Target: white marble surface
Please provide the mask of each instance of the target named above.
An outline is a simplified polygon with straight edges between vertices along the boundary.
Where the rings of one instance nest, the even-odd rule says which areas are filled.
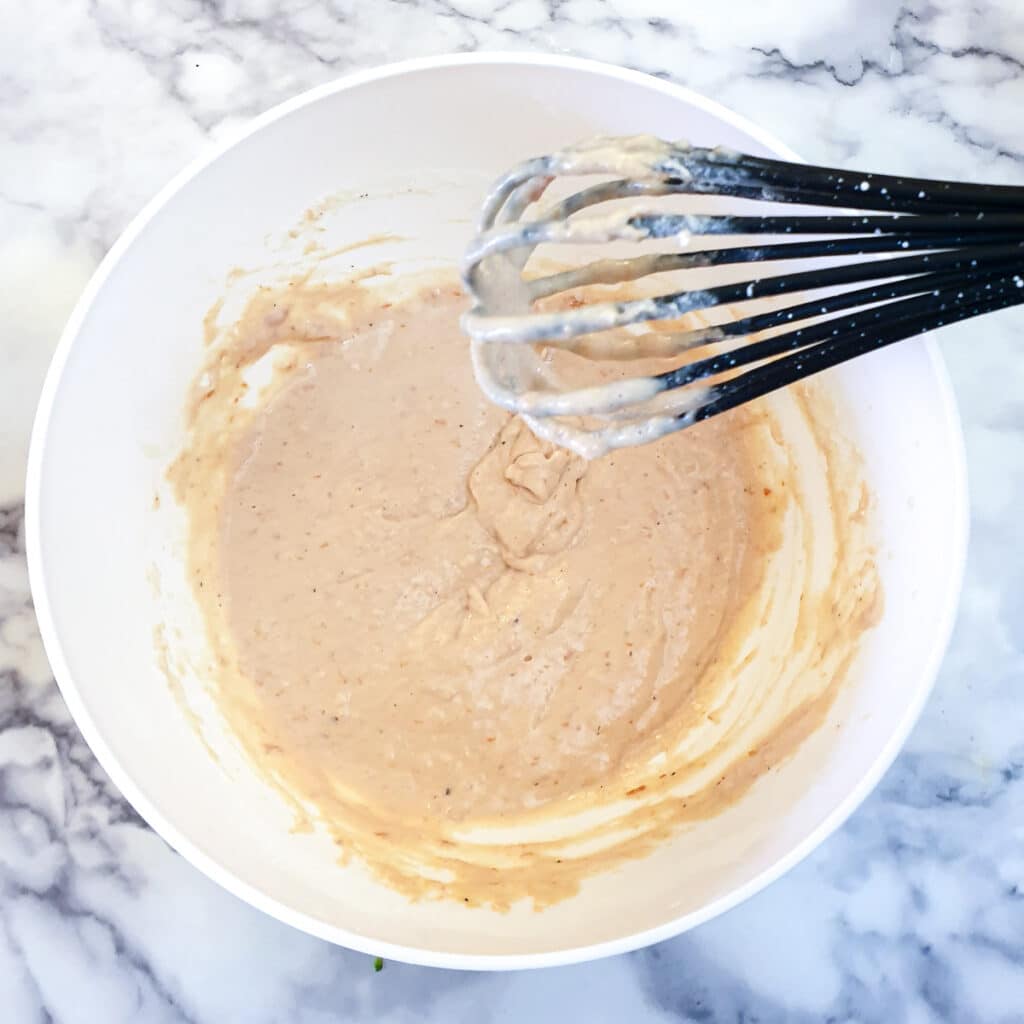
[[[140,205],[208,141],[273,103],[350,69],[415,55],[488,48],[566,51],[625,64],[682,81],[761,121],[807,157],[891,171],[1024,182],[1024,9],[1017,0],[754,0],[697,4],[661,0],[8,0],[0,18],[0,760],[0,1020],[76,1022],[576,1021],[601,1022],[1024,1022],[1024,559],[1018,542],[1024,483],[1024,314],[1012,312],[947,333],[943,340],[964,414],[972,478],[973,542],[959,626],[936,693],[907,748],[869,802],[807,862],[754,900],[692,934],[631,956],[573,968],[504,976],[455,974],[390,964],[376,975],[369,959],[308,938],[242,905],[204,879],[143,826],[94,763],[52,684],[30,607],[20,528],[23,463],[35,393],[63,320],[95,264]]]

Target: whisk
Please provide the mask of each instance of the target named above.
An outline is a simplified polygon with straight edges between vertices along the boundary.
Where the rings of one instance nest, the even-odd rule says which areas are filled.
[[[915,179],[799,164],[638,136],[594,139],[527,162],[501,177],[485,200],[477,235],[465,254],[462,277],[474,303],[464,319],[478,382],[490,400],[521,415],[536,434],[590,459],[618,447],[645,443],[871,351],[931,330],[1024,302],[1024,187]],[[669,271],[791,260],[821,262],[765,277],[758,267],[748,280],[642,297],[578,303],[569,308],[536,310],[535,304],[592,285],[619,285]],[[544,353],[561,348],[598,360],[677,356],[709,345],[709,353],[666,370],[569,390],[560,386]],[[523,272],[537,246],[659,240],[677,250],[595,261],[531,279]],[[659,208],[658,198],[686,194],[750,200],[749,212],[691,213]],[[525,215],[556,179],[590,175],[604,176],[528,219]],[[671,321],[724,306],[731,316],[714,326],[644,329],[645,322]],[[714,248],[709,240],[722,236],[746,236],[739,245]],[[810,209],[779,213],[760,204],[796,204]],[[741,307],[762,299],[748,314]]]

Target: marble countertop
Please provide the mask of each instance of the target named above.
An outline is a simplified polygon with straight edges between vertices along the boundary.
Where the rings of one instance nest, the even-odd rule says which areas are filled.
[[[377,974],[370,959],[307,937],[245,906],[207,881],[146,828],[102,774],[69,717],[47,667],[30,605],[21,524],[24,460],[33,406],[58,331],[91,271],[142,202],[207,143],[273,103],[351,69],[411,56],[475,49],[547,50],[594,57],[674,78],[761,122],[807,157],[892,172],[1024,182],[1024,9],[1017,0],[751,0],[695,5],[666,0],[43,0],[6,6],[0,40],[0,855],[0,1018],[12,1022],[242,1022],[413,1021],[762,1022],[1024,1022],[1024,561],[1016,540],[1024,500],[1024,312],[1010,312],[942,335],[964,418],[971,472],[973,535],[965,592],[955,637],[934,696],[904,752],[867,804],[809,860],[747,904],[690,934],[645,951],[589,965],[513,975],[462,974],[389,964]]]

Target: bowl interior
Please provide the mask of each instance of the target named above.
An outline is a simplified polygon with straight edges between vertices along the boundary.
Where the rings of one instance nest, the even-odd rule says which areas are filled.
[[[202,316],[220,293],[230,267],[265,265],[280,233],[323,198],[342,190],[351,197],[332,220],[332,243],[379,233],[397,236],[372,254],[413,262],[458,258],[486,183],[511,164],[587,135],[649,133],[759,152],[773,151],[768,140],[725,112],[667,83],[579,61],[497,59],[420,63],[315,92],[262,119],[253,132],[165,192],[140,218],[104,264],[67,330],[45,389],[36,430],[29,481],[30,556],[34,593],[48,651],[71,710],[107,771],[150,823],[184,855],[239,896],[314,934],[391,957],[452,966],[512,966],[559,962],[622,949],[677,932],[733,904],[810,850],[854,806],[890,762],[930,688],[949,630],[959,585],[964,539],[964,491],[960,434],[945,377],[930,345],[908,343],[836,371],[879,507],[885,618],[868,639],[856,685],[847,687],[825,728],[728,812],[681,834],[649,859],[594,879],[575,898],[539,914],[522,906],[505,915],[443,903],[412,905],[373,882],[357,864],[339,867],[324,835],[293,833],[291,809],[256,777],[212,718],[205,730],[213,758],[168,689],[153,631],[168,625],[168,602],[182,604],[169,645],[194,643],[180,561],[182,524],[172,508],[153,508],[165,468],[181,442],[183,399],[202,357]]]

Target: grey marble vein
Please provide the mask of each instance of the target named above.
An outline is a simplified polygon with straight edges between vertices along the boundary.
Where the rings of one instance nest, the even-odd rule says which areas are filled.
[[[964,415],[972,488],[972,546],[959,625],[936,692],[902,756],[864,807],[809,860],[749,903],[687,936],[608,962],[514,976],[455,974],[390,964],[377,975],[369,958],[310,939],[248,908],[204,879],[147,829],[99,769],[61,702],[42,651],[28,593],[20,505],[28,429],[43,372],[66,314],[96,263],[144,200],[203,146],[267,106],[352,68],[440,52],[499,48],[568,52],[621,63],[696,87],[764,124],[809,158],[863,164],[887,171],[1024,181],[1024,12],[1014,0],[825,0],[816,4],[770,0],[694,5],[665,0],[41,0],[6,6],[0,38],[0,699],[0,1020],[71,1022],[583,1021],[594,1022],[979,1022],[1024,1022],[1024,564],[1018,539],[1024,498],[1024,314],[1011,312],[945,332],[943,341]]]

